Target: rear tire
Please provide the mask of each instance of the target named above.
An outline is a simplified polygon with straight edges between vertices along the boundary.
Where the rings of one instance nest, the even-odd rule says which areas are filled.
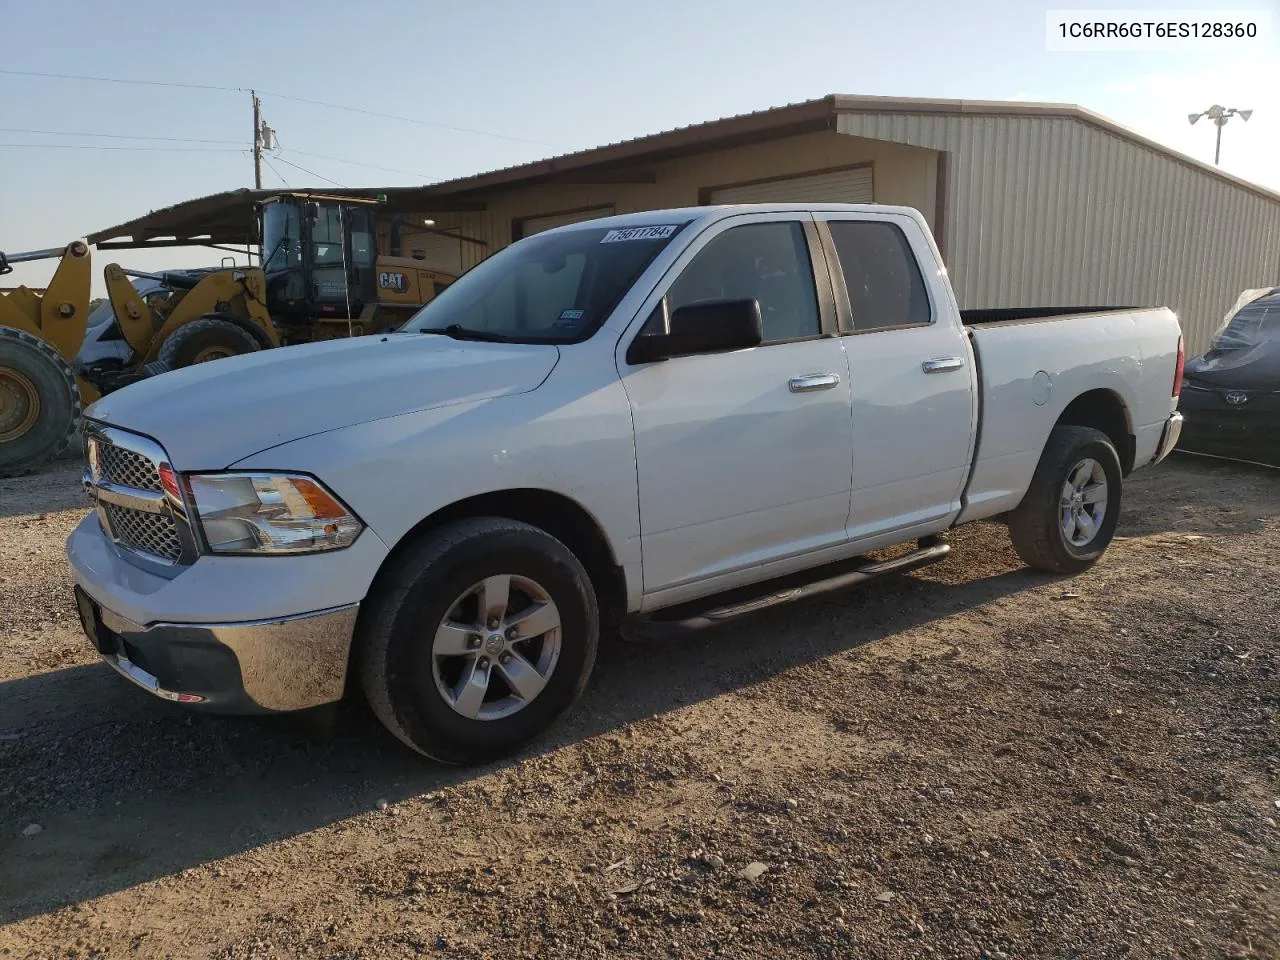
[[[1059,425],[1052,430],[1030,485],[1021,503],[1009,514],[1008,525],[1015,550],[1030,567],[1058,573],[1079,573],[1089,568],[1100,559],[1113,538],[1119,517],[1122,487],[1122,472],[1118,455],[1109,438],[1099,430],[1081,426]]]
[[[577,557],[560,541],[532,525],[502,518],[482,517],[448,523],[409,548],[378,581],[365,604],[359,632],[357,659],[361,684],[374,713],[388,730],[418,753],[443,762],[462,765],[487,762],[505,756],[548,728],[582,694],[594,664],[599,638],[599,610],[590,578]]]
[[[64,452],[74,439],[82,405],[75,374],[64,358],[48,343],[24,331],[9,327],[0,327],[0,477],[20,476],[32,472]]]
[[[205,317],[183,325],[173,332],[162,345],[157,358],[172,370],[225,357],[254,352],[261,348],[253,334],[231,321],[214,317]]]

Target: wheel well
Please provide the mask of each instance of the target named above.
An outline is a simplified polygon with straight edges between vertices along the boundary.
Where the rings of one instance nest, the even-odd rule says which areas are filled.
[[[1123,473],[1127,475],[1133,469],[1135,454],[1135,440],[1131,428],[1127,409],[1119,396],[1109,389],[1096,389],[1082,394],[1070,403],[1059,417],[1056,425],[1088,426],[1097,429],[1107,435],[1118,453]]]
[[[538,489],[513,489],[482,494],[459,501],[439,510],[422,520],[397,543],[387,561],[393,560],[408,545],[431,530],[451,521],[478,516],[495,516],[520,521],[539,528],[564,543],[580,560],[591,578],[600,604],[603,625],[625,612],[626,588],[623,571],[617,564],[605,535],[594,517],[575,501],[560,494]]]

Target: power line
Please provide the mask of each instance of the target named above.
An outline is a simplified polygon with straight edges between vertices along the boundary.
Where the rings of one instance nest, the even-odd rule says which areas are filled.
[[[78,131],[34,129],[28,128],[14,128],[0,127],[0,132],[47,135],[154,141],[193,143],[228,144],[243,144],[242,140],[233,140],[177,137],[131,135]]]
[[[346,185],[325,177],[281,157],[277,155],[276,159],[280,160],[280,162],[295,168],[309,175],[317,178],[335,186],[341,187],[345,189]]]
[[[86,75],[31,71],[0,69],[0,74],[46,78],[138,85],[210,90],[224,92],[243,92],[246,88],[191,83],[118,78]]]
[[[291,185],[286,179],[271,162],[270,158],[266,153],[262,154],[262,158],[275,175],[282,181],[287,188],[293,189]]]
[[[260,94],[286,100],[435,128],[548,147],[555,146],[541,141],[472,128],[451,125],[319,100],[266,91],[258,90]],[[145,80],[98,76],[4,69],[0,69],[0,74],[44,78],[204,90],[236,93],[249,92],[249,88],[168,81]]]
[[[548,147],[554,147],[547,142],[471,128],[456,126],[356,107],[259,90],[261,95],[355,113],[388,119],[441,129]]]
[[[292,154],[298,154],[348,164],[391,172],[399,173],[421,178],[425,181],[433,179],[427,175],[414,171],[410,171],[397,168],[392,168],[370,163],[340,158],[292,148],[288,148],[288,152]]]
[[[215,153],[240,153],[247,152],[242,148],[135,146],[84,144],[24,143],[0,143],[0,148],[74,149],[83,150],[101,150],[147,152],[192,152]]]

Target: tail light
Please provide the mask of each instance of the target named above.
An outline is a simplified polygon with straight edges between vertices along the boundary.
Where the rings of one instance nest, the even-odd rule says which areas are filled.
[[[1175,371],[1173,383],[1172,396],[1179,397],[1182,388],[1185,360],[1184,343],[1183,338],[1180,334],[1178,344]]]

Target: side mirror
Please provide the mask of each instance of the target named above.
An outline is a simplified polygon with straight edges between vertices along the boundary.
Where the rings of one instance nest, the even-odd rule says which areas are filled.
[[[706,301],[678,308],[670,317],[669,332],[638,336],[627,351],[628,363],[639,364],[681,356],[729,351],[757,346],[762,342],[762,323],[759,302],[755,299]]]

